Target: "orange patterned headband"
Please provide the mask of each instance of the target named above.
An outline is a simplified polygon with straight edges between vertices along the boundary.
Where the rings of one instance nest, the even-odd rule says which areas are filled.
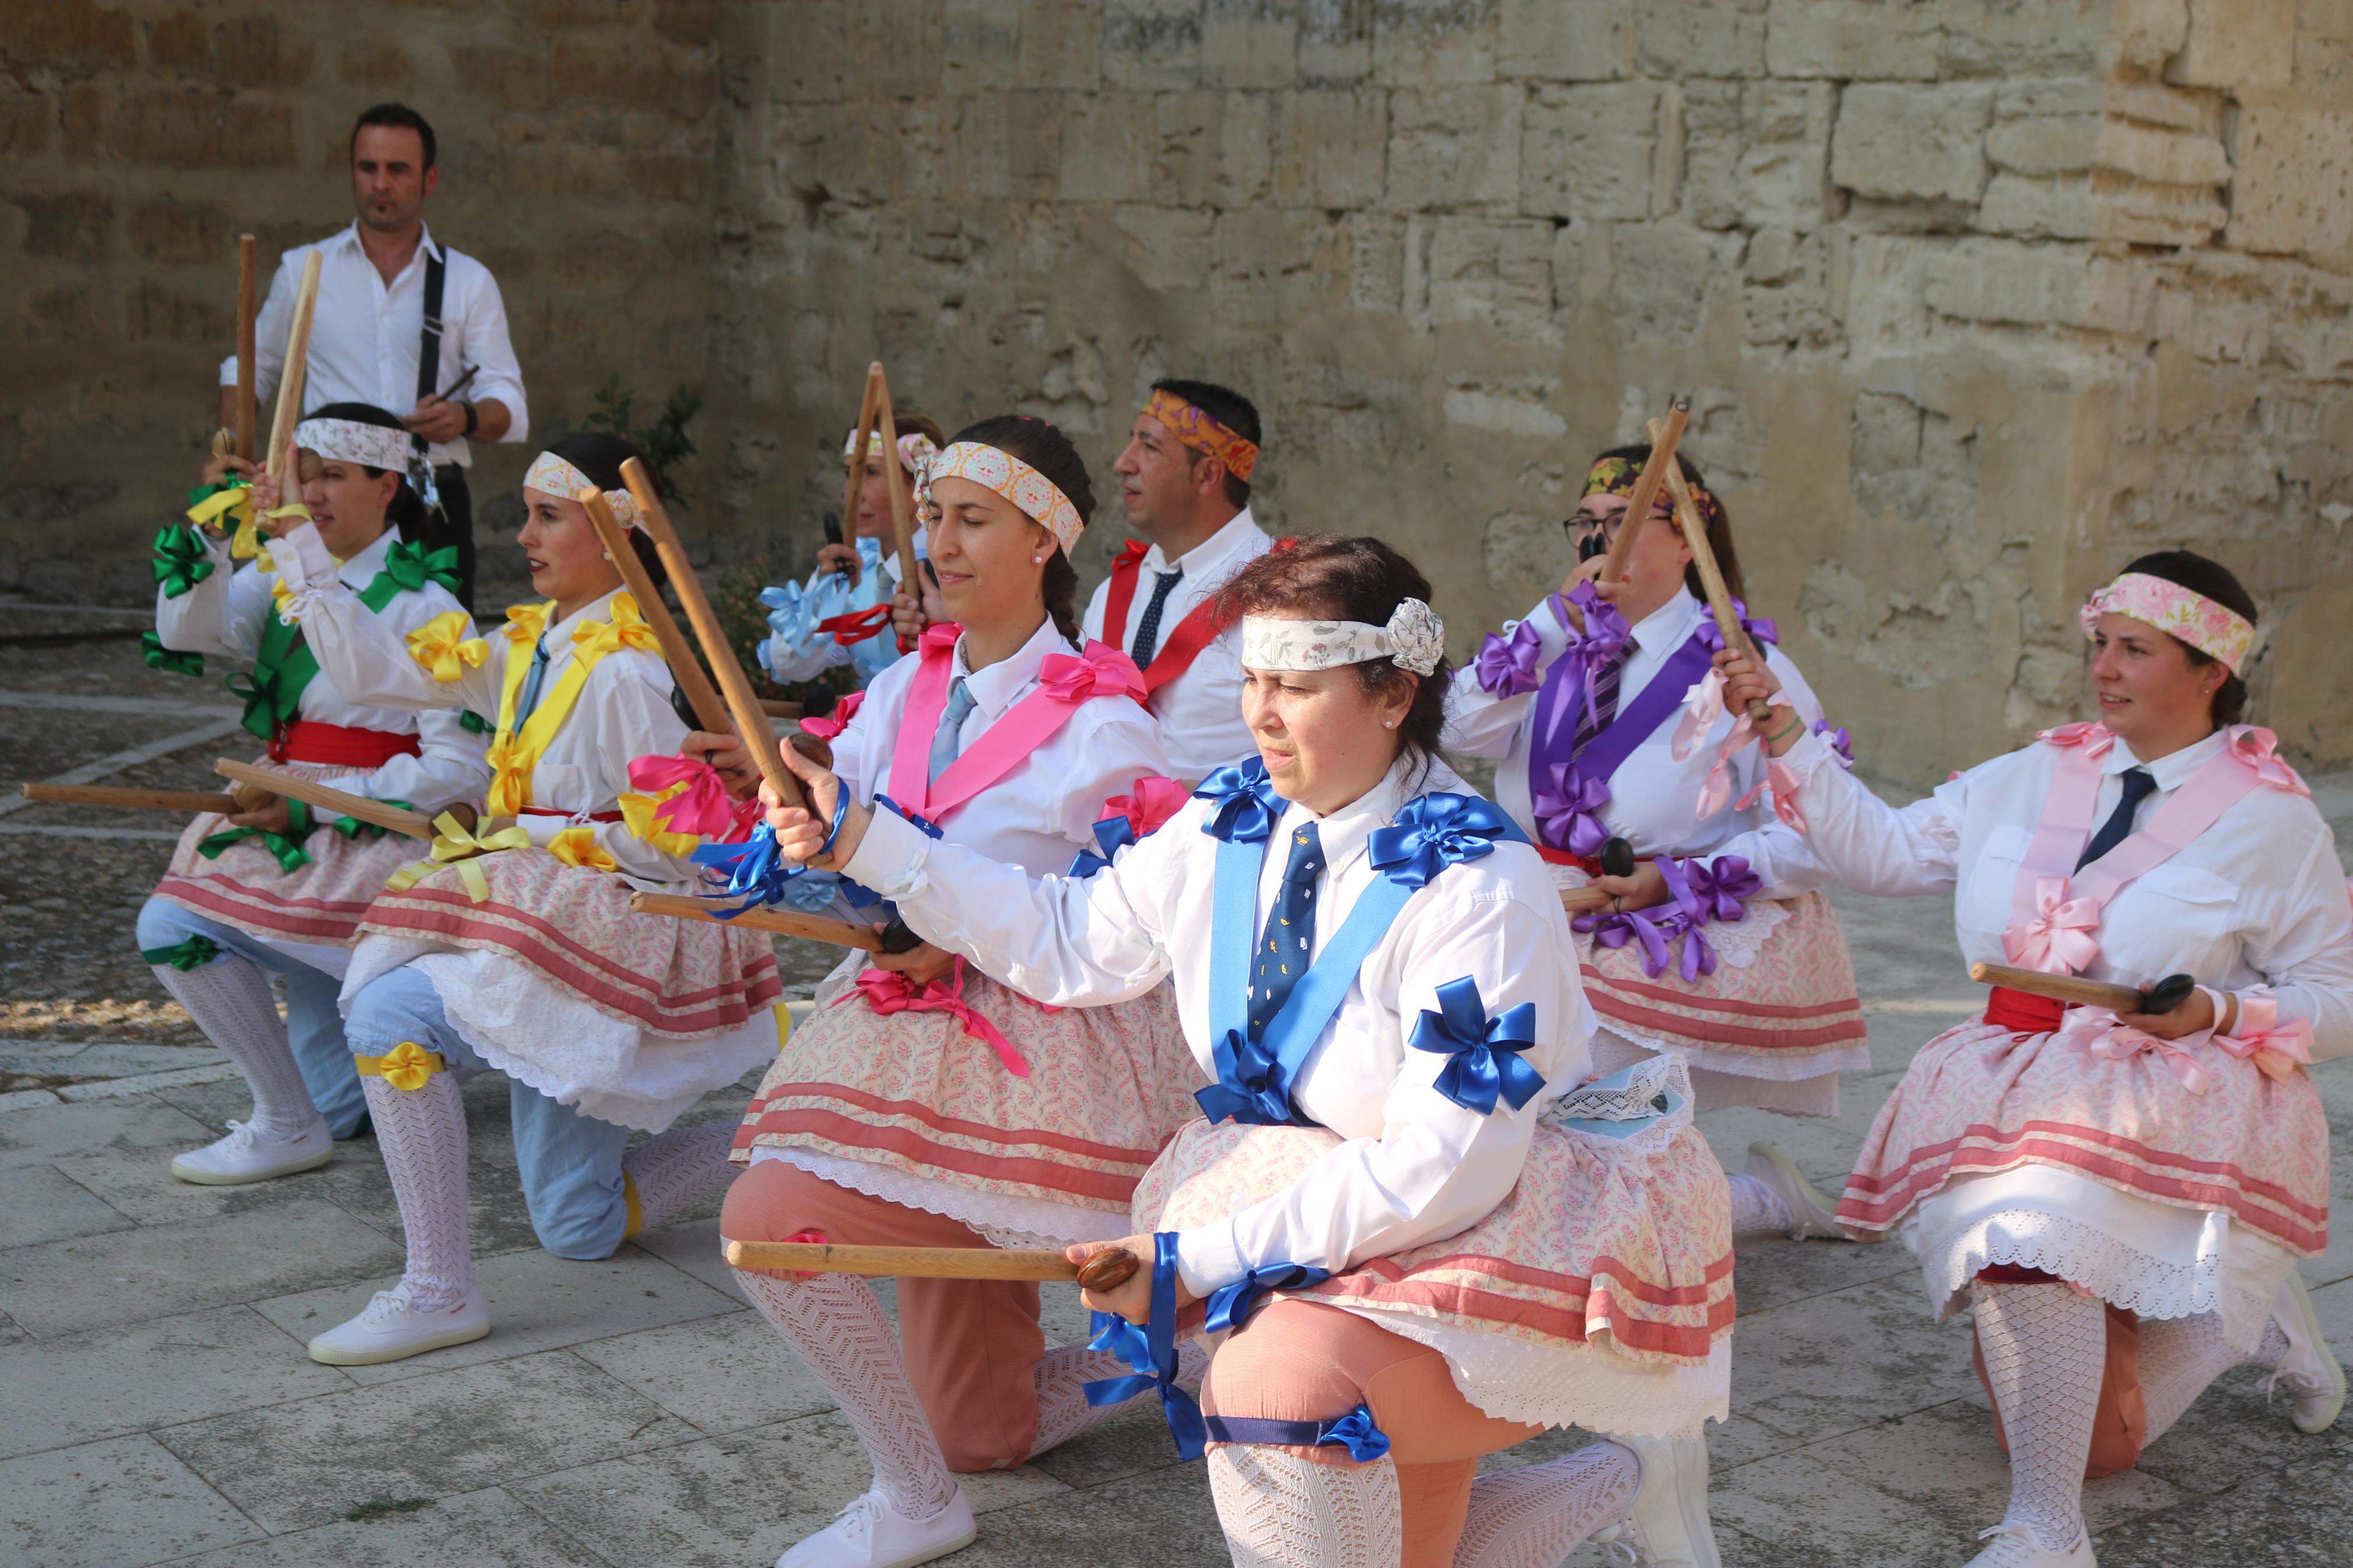
[[[1258,446],[1228,428],[1207,413],[1168,391],[1155,389],[1143,412],[1165,424],[1184,445],[1223,461],[1231,475],[1248,484],[1260,452]]]

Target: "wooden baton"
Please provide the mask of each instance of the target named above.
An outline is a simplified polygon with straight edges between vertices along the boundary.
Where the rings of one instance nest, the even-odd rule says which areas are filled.
[[[904,468],[899,458],[895,416],[883,368],[879,361],[871,365],[870,379],[876,386],[876,414],[884,445],[885,474],[902,583],[911,595],[921,597],[915,573],[912,494]]]
[[[2163,1014],[2180,1005],[2197,986],[2189,974],[2168,974],[2146,991],[2125,985],[1989,963],[1972,963],[1969,974],[1973,981],[2074,1005],[2105,1008],[2114,1013]]]
[[[638,610],[659,641],[664,658],[696,715],[699,727],[708,732],[727,734],[732,729],[728,710],[695,656],[694,647],[678,626],[603,493],[589,496],[583,503],[599,536],[607,557],[618,570]],[[757,745],[755,738],[746,736],[746,746]]]
[[[870,449],[875,423],[877,400],[883,383],[882,366],[878,361],[871,364],[863,387],[851,452],[845,460],[845,486],[842,526],[850,537],[855,538],[858,500],[864,476],[864,464]]]
[[[267,473],[280,486],[280,505],[290,499],[283,492],[292,471],[292,437],[300,419],[307,373],[307,353],[321,270],[322,253],[314,248],[307,257],[295,300],[285,359],[275,406],[267,461]]]
[[[1670,492],[1677,521],[1690,551],[1720,636],[1727,647],[1744,647],[1762,665],[1763,654],[1746,636],[1707,536],[1705,522],[1678,464],[1668,470],[1663,479]],[[1746,707],[1751,721],[1760,726],[1769,718],[1769,705],[1762,699],[1752,699]],[[1660,438],[1663,426],[1653,420],[1649,426],[1654,441]]]
[[[57,804],[227,815],[246,809],[232,796],[225,794],[99,785],[66,785],[32,782],[23,784],[20,794],[28,800]]]
[[[794,701],[761,699],[759,704],[762,710],[767,718],[797,721],[804,717],[805,708],[803,703]]]
[[[214,765],[218,775],[319,808],[428,842],[437,835],[427,815],[348,793],[273,769],[222,757]]]
[[[235,405],[236,455],[249,463],[254,457],[257,418],[256,387],[257,241],[255,235],[245,234],[238,237],[237,254],[238,295],[237,333],[237,377]]]
[[[1622,581],[1635,535],[1646,524],[1666,473],[1673,469],[1675,454],[1689,416],[1689,399],[1678,398],[1673,402],[1662,433],[1651,437],[1652,450],[1630,497],[1617,534],[1605,555],[1601,581]]]
[[[1074,1281],[1090,1289],[1112,1289],[1134,1276],[1142,1262],[1124,1248],[1107,1248],[1092,1254],[1084,1265],[1072,1265],[1060,1250],[896,1247],[801,1243],[746,1242],[727,1240],[723,1256],[730,1268],[779,1269],[807,1273],[836,1272],[864,1276],[1014,1281]]]
[[[881,951],[881,932],[870,926],[776,908],[754,908],[722,923],[807,939],[871,952]],[[675,918],[719,922],[723,901],[686,896],[638,891],[631,894],[629,906],[632,912]]]

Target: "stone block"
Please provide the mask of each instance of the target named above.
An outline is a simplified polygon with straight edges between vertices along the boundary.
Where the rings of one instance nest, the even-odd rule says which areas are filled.
[[[237,331],[231,312],[210,301],[173,293],[150,281],[142,281],[126,297],[124,317],[127,337],[137,342],[171,342],[216,344]]]
[[[1612,262],[1611,310],[1622,342],[1631,343],[1687,339],[1698,331],[1714,290],[1732,279],[1734,264],[1742,247],[1739,235],[1715,235],[1679,222],[1621,224],[1610,235]]]
[[[13,61],[37,60],[47,64],[124,68],[136,64],[132,17],[131,12],[84,0],[28,0],[10,9],[8,51]]]
[[[0,1172],[0,1248],[101,1234],[128,1227],[131,1220],[49,1165],[26,1165]],[[5,1434],[7,1419],[5,1405],[0,1405],[0,1452],[18,1452],[35,1445],[9,1448]]]
[[[1551,272],[1552,225],[1541,222],[1442,216],[1432,221],[1428,257],[1428,319],[1432,324],[1470,323],[1492,328],[1522,343],[1541,339],[1553,331]]]
[[[472,98],[513,110],[539,110],[547,106],[553,89],[549,49],[494,44],[452,45],[448,55],[459,83]]]
[[[1371,79],[1374,22],[1373,6],[1364,4],[1316,5],[1300,9],[1297,59],[1298,83],[1309,87],[1339,87],[1364,83]]]
[[[501,185],[515,193],[548,193],[572,195],[617,193],[629,187],[627,157],[617,149],[591,147],[566,141],[523,142],[507,147],[500,159]]]
[[[10,1545],[20,1562],[47,1568],[115,1568],[178,1559],[195,1552],[262,1539],[262,1531],[156,1439],[143,1434],[26,1456],[0,1463],[0,1494],[9,1498]]]
[[[2237,171],[2225,243],[2240,248],[2341,262],[2353,241],[2353,112],[2250,105],[2242,110],[2234,150]]]
[[[1799,234],[1784,228],[1759,229],[1750,239],[1742,267],[1741,326],[1743,342],[1752,347],[1776,347],[1789,351],[1833,347],[1841,334],[1831,294],[1831,243],[1821,230]]]
[[[1672,5],[1642,5],[1634,9],[1632,37],[1635,62],[1645,73],[1672,79],[1765,76],[1767,0],[1683,0]]]
[[[1497,77],[1570,81],[1607,80],[1627,75],[1626,26],[1631,0],[1502,0],[1495,69]]]
[[[1939,9],[1942,28],[1939,75],[1949,77],[1990,77],[2010,75],[2104,75],[2103,55],[2107,42],[2112,0],[2038,0],[2022,5],[2017,0],[1942,0]]]
[[[149,90],[124,93],[115,105],[105,127],[106,150],[124,162],[185,168],[208,166],[223,160],[220,102],[218,94],[191,90]]]
[[[2108,117],[2176,129],[2211,133],[2220,132],[2223,99],[2217,92],[2176,89],[2157,82],[2120,81],[2108,84],[2093,109],[2104,110]]]
[[[1994,125],[1986,137],[1986,155],[1997,168],[2021,174],[2042,176],[2087,172],[2100,156],[2103,120],[2095,114],[2079,115],[2034,115],[2005,120]]]
[[[627,159],[627,184],[641,201],[699,204],[706,199],[712,172],[708,156],[639,154]]]
[[[298,87],[311,77],[316,50],[308,38],[287,37],[277,16],[263,12],[226,18],[211,28],[211,56],[216,70],[232,72],[240,87]]]
[[[2189,26],[2189,0],[2116,0],[2112,22],[2114,45],[2122,62],[2147,71],[2155,71],[2181,48]]]
[[[1767,16],[1766,61],[1772,77],[1883,80],[1932,79],[1939,74],[1941,24],[1938,0],[1773,0]]]
[[[1512,206],[1518,197],[1522,93],[1512,87],[1484,87],[1418,92],[1399,90],[1390,95],[1387,206],[1401,210],[1454,210]]]
[[[228,104],[220,134],[220,157],[224,163],[239,168],[292,168],[296,163],[292,106],[235,100]]]
[[[2220,139],[2193,132],[2172,131],[2124,121],[2109,121],[2105,126],[2098,143],[2101,165],[2157,184],[2211,186],[2227,184],[2232,176],[2232,164]]]
[[[548,71],[555,94],[573,103],[594,103],[608,109],[638,108],[659,111],[674,109],[678,97],[678,73],[670,51],[649,49],[631,40],[561,33],[555,37]]]
[[[656,0],[653,19],[654,32],[671,42],[698,45],[716,45],[719,40],[719,0]]]
[[[1155,147],[1152,194],[1155,200],[1178,206],[1206,206],[1218,203],[1218,125],[1223,96],[1207,89],[1161,93],[1155,96]]]
[[[1216,200],[1223,206],[1249,206],[1267,201],[1275,140],[1273,126],[1278,105],[1291,95],[1259,92],[1226,92],[1217,119]]]
[[[1457,373],[1449,376],[1441,403],[1442,415],[1449,428],[1547,442],[1562,441],[1567,434],[1567,421],[1547,401],[1560,390],[1556,380],[1544,377],[1496,377]]]
[[[1980,195],[1988,176],[1983,142],[1992,107],[1993,89],[1977,83],[1927,87],[1863,84],[1848,88],[1841,100],[1831,143],[1831,177],[1837,184],[1863,195],[1886,199],[1935,199],[1973,204]]]
[[[1102,61],[1103,85],[1113,89],[1150,90],[1192,87],[1199,83],[1203,0],[1102,0]]]
[[[1100,0],[1023,0],[1019,24],[1019,43],[1016,80],[1025,87],[1091,91],[1100,85],[1100,34],[1103,8]]]
[[[941,85],[949,91],[972,92],[1000,89],[1018,79],[1023,12],[1022,0],[946,0],[943,11]]]
[[[339,56],[337,72],[339,79],[347,85],[381,89],[403,87],[411,79],[415,68],[414,61],[399,47],[375,40],[347,43]]]
[[[2166,79],[2184,85],[2235,89],[2288,86],[2294,79],[2299,0],[2189,0],[2187,32],[2180,52],[2166,64]]]
[[[14,159],[28,159],[48,151],[54,110],[52,101],[47,95],[28,92],[0,93],[0,155]]]
[[[148,57],[153,66],[181,72],[200,73],[210,69],[211,60],[207,36],[203,17],[194,11],[178,11],[158,18],[148,27]]]
[[[1511,511],[1489,519],[1482,536],[1482,555],[1488,584],[1510,602],[1530,602],[1562,582],[1577,564],[1576,549],[1559,518]]]
[[[1826,82],[1793,83],[1769,80],[1743,86],[1744,142],[1737,169],[1741,220],[1749,225],[1783,227],[1800,233],[1812,232],[1824,223],[1830,193],[1829,162],[1836,100],[1836,90]]]
[[[2094,236],[2095,222],[2092,176],[2086,174],[2042,178],[2003,172],[1990,179],[1972,225],[1980,231],[2030,237],[2087,239]]]
[[[1062,128],[1058,193],[1062,200],[1125,202],[1145,200],[1152,189],[1154,104],[1149,98],[1129,93],[1093,93],[1070,98]]]
[[[1378,203],[1384,189],[1388,127],[1388,95],[1377,90],[1303,90],[1274,97],[1271,178],[1271,198],[1276,205],[1355,209]]]
[[[1326,221],[1321,214],[1301,210],[1258,209],[1220,212],[1214,231],[1215,261],[1210,279],[1211,303],[1224,321],[1267,327],[1292,320],[1320,304],[1339,280],[1345,227]]]
[[[1372,63],[1375,79],[1387,85],[1419,88],[1479,84],[1493,80],[1497,75],[1495,56],[1499,0],[1374,0]]]
[[[1722,229],[1740,225],[1745,188],[1742,163],[1747,145],[1742,99],[1747,85],[1737,81],[1694,80],[1681,85],[1683,174],[1680,193],[1680,211],[1703,228]]]
[[[41,1164],[63,1156],[105,1153],[127,1160],[163,1159],[217,1138],[219,1131],[175,1110],[151,1103],[75,1105],[0,1118],[0,1171]]]
[[[333,1522],[175,1562],[174,1568],[313,1568],[329,1563],[367,1568],[443,1568],[460,1563],[470,1568],[602,1568],[602,1562],[522,1504],[507,1489],[494,1488],[439,1500],[415,1510]]]
[[[1525,110],[1521,152],[1520,210],[1531,216],[1609,220],[1645,219],[1654,213],[1661,110],[1667,89],[1658,82],[1640,81],[1570,87],[1539,87],[1531,91]]]
[[[27,256],[87,264],[104,261],[112,250],[113,203],[104,192],[82,191],[37,195],[26,192],[8,198],[27,216],[23,248]]]
[[[731,1311],[662,1327],[613,1334],[575,1346],[573,1352],[703,1432],[715,1436],[832,1412],[836,1403],[824,1384],[763,1316],[730,1298]]]
[[[1294,7],[1270,0],[1208,0],[1202,24],[1201,68],[1204,84],[1236,89],[1289,87],[1296,75],[1300,22]]]
[[[1396,214],[1359,211],[1348,215],[1349,258],[1348,302],[1353,310],[1393,316],[1403,310],[1403,282],[1408,220]]]
[[[69,87],[64,93],[60,120],[64,153],[71,162],[85,162],[96,156],[101,143],[105,119],[103,93],[96,85],[82,83]]]

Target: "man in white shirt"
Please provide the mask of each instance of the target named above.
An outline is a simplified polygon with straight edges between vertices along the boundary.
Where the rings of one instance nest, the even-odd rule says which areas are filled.
[[[1256,754],[1255,743],[1240,712],[1240,626],[1214,625],[1209,601],[1242,564],[1274,547],[1249,512],[1250,482],[1258,457],[1262,428],[1255,407],[1238,392],[1205,381],[1161,380],[1133,424],[1130,440],[1113,465],[1129,525],[1145,538],[1130,541],[1089,603],[1084,635],[1120,647],[1143,668],[1171,764],[1187,784]]]
[[[257,322],[256,402],[266,410],[280,376],[294,300],[307,254],[316,249],[322,257],[303,388],[305,408],[338,402],[364,403],[396,412],[432,463],[440,510],[427,529],[427,547],[454,546],[459,552],[459,598],[470,607],[475,568],[470,497],[465,477],[472,440],[522,442],[529,426],[524,392],[498,286],[482,263],[434,241],[424,226],[423,203],[438,185],[437,142],[428,121],[405,105],[386,102],[363,111],[349,142],[356,217],[352,226],[329,238],[284,252]],[[220,367],[220,419],[224,428],[234,425],[237,366],[234,353]],[[434,344],[429,364],[420,371],[427,342]],[[438,289],[438,318],[427,306]]]

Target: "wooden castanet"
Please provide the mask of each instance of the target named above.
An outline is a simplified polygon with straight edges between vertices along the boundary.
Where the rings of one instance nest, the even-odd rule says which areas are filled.
[[[307,354],[321,271],[322,253],[315,249],[309,253],[297,291],[267,457],[268,474],[281,486],[281,503],[292,498],[284,493],[293,472],[291,440],[295,427],[300,423],[307,373]]]
[[[943,1279],[1009,1281],[1076,1282],[1088,1289],[1108,1290],[1126,1282],[1142,1267],[1139,1259],[1123,1248],[1107,1248],[1092,1255],[1083,1266],[1072,1265],[1060,1250],[892,1247],[802,1243],[729,1242],[724,1247],[724,1259],[732,1268],[788,1270],[804,1273],[837,1272],[870,1277]]]
[[[1652,451],[1631,495],[1616,538],[1609,543],[1599,579],[1613,582],[1622,580],[1635,537],[1648,521],[1666,473],[1675,471],[1674,456],[1688,419],[1689,399],[1676,398],[1661,434],[1651,435]]]
[[[436,837],[431,818],[425,814],[353,795],[260,765],[223,758],[216,761],[214,771],[221,776],[330,812],[428,842]]]
[[[657,587],[602,493],[583,502],[607,556],[618,570],[641,615],[659,640],[665,660],[696,715],[699,727],[710,733],[727,733],[731,729],[728,709],[695,656],[694,649],[668,610]]]
[[[258,289],[257,285],[257,237],[250,233],[238,237],[237,256],[238,297],[237,331],[237,378],[234,408],[235,454],[249,463],[254,456],[258,417],[256,385]]]
[[[66,785],[29,782],[21,786],[23,799],[56,804],[94,805],[121,808],[165,810],[188,813],[229,815],[245,809],[234,797],[225,794],[99,785]]]
[[[807,939],[865,952],[882,952],[881,934],[872,927],[777,908],[754,908],[723,923]],[[680,919],[719,921],[723,901],[685,896],[638,891],[631,894],[629,908],[634,912]]]
[[[2145,994],[2129,986],[1989,963],[1972,963],[1969,973],[1973,981],[2078,1005],[2100,1007],[2120,1014],[2144,1011]]]
[[[1746,637],[1707,535],[1705,522],[1678,464],[1666,471],[1664,480],[1672,498],[1677,521],[1686,542],[1721,638],[1728,647],[1746,647],[1752,658],[1763,662],[1761,651]],[[1760,726],[1769,718],[1769,705],[1762,699],[1752,699],[1746,707],[1751,721]],[[1655,442],[1662,432],[1661,422],[1651,421],[1649,427]]]

